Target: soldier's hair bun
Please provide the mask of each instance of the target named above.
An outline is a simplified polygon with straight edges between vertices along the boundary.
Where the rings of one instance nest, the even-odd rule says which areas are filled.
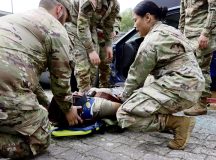
[[[146,13],[150,13],[150,14],[155,16],[155,18],[159,20],[163,20],[165,18],[168,11],[167,7],[161,7],[159,8],[154,2],[150,1],[142,0],[144,1],[139,2],[135,7],[133,11],[134,11],[135,14],[139,16],[144,17]]]
[[[165,19],[168,11],[167,7],[160,7],[160,13],[161,11],[159,19],[161,20]]]

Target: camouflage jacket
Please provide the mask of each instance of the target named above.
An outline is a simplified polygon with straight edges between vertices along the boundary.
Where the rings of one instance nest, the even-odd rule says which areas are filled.
[[[19,99],[19,101],[29,100],[32,98],[26,96],[27,90],[32,90],[28,93],[35,93],[39,97],[39,101],[45,105],[47,104],[47,99],[41,100],[43,92],[38,84],[40,74],[48,67],[50,73],[51,83],[51,89],[56,100],[63,111],[66,112],[70,109],[72,102],[70,83],[71,69],[69,65],[69,60],[68,56],[69,48],[69,41],[67,33],[65,29],[59,21],[58,21],[42,7],[41,8],[24,13],[5,16],[0,18],[0,66],[1,70],[0,79],[0,95],[4,100],[12,98],[4,107],[11,107],[12,102]],[[28,110],[35,109],[33,105],[15,106],[19,109],[23,110],[28,109]],[[6,76],[9,81],[4,81]]]
[[[195,58],[193,49],[188,40],[180,31],[170,26],[157,22],[151,30],[146,36],[144,40],[141,44],[138,51],[137,55],[133,63],[130,68],[125,84],[123,95],[124,99],[130,97],[135,90],[143,87],[145,81],[148,75],[152,74],[156,80],[153,82],[157,85],[162,86],[162,88],[166,89],[181,96],[183,98],[194,101],[197,101],[200,95],[196,94],[196,92],[204,90],[204,85],[205,81],[201,71]]]
[[[114,28],[113,31],[117,33],[120,32],[120,29],[121,21],[122,18],[119,13],[116,17],[115,22],[113,28]]]
[[[76,25],[77,27],[77,33],[80,40],[83,44],[87,51],[87,53],[89,53],[97,49],[94,48],[94,43],[97,43],[97,38],[93,37],[96,35],[97,36],[96,28],[103,30],[106,45],[111,45],[112,39],[110,35],[113,30],[114,25],[116,17],[118,16],[120,8],[119,4],[117,0],[75,0],[71,3],[73,3],[73,7],[71,12],[72,19],[72,23]]]
[[[181,0],[180,17],[179,24],[179,28],[186,36],[187,37],[193,37],[200,36],[201,33],[207,37],[213,34],[215,35],[216,33],[216,1],[214,0]]]
[[[121,18],[120,14],[119,16],[118,14],[115,20],[115,22],[113,26],[113,33],[114,31],[116,35],[120,32]],[[105,45],[106,41],[105,40],[105,36],[102,30],[98,29],[97,31],[98,39],[98,43],[101,44]],[[111,33],[110,34],[111,36]]]

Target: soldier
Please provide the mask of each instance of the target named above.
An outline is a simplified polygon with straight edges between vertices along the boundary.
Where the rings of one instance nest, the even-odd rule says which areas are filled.
[[[41,0],[39,4],[39,8],[22,14],[15,14],[3,17],[0,18],[0,62],[0,136],[0,157],[21,158],[32,156],[44,151],[49,145],[50,141],[49,129],[48,112],[42,105],[47,106],[49,102],[41,97],[43,92],[39,84],[39,75],[48,67],[50,73],[51,83],[51,88],[55,99],[64,113],[70,125],[77,124],[82,119],[78,116],[76,107],[72,107],[71,98],[72,100],[69,80],[70,82],[71,69],[69,63],[68,52],[69,54],[69,41],[67,33],[62,24],[70,19],[69,9],[71,8],[71,2],[68,0]]]
[[[159,8],[157,5],[150,1],[142,1],[134,8],[134,16],[135,26],[140,35],[145,37],[139,48],[136,58],[131,66],[125,83],[124,90],[122,95],[123,99],[127,99],[117,111],[117,119],[121,128],[129,128],[143,132],[148,131],[155,131],[172,130],[174,134],[174,139],[169,142],[168,147],[172,149],[184,149],[195,124],[195,117],[175,116],[172,114],[191,107],[195,103],[197,102],[204,88],[205,81],[201,71],[194,55],[194,51],[187,38],[176,29],[175,28],[161,23],[161,19],[165,18],[167,12],[167,8]],[[155,80],[147,86],[143,86],[146,79],[149,74],[154,76]]]
[[[112,46],[111,48],[112,40],[111,34],[113,31],[113,26],[115,22],[116,17],[119,12],[119,3],[115,0],[102,0],[98,1],[92,0],[74,0],[72,7],[71,15],[72,19],[72,23],[67,24],[66,27],[70,38],[74,43],[75,48],[72,52],[74,63],[75,61],[75,75],[77,80],[78,86],[80,92],[84,92],[89,90],[94,82],[96,78],[97,66],[100,64],[101,60],[98,54],[99,52],[99,44],[98,40],[97,29],[99,29],[103,31],[105,43],[104,48],[106,54],[106,58],[105,58],[108,62],[112,60]]]
[[[210,65],[212,54],[216,47],[216,0],[181,0],[180,18],[179,23],[179,28],[185,35],[190,41],[196,49],[196,56],[197,60],[206,80],[205,91],[202,95],[200,101],[191,108],[183,112],[187,115],[193,115],[193,116],[205,114],[207,113],[207,97],[211,97],[210,86],[211,81],[210,76]]]

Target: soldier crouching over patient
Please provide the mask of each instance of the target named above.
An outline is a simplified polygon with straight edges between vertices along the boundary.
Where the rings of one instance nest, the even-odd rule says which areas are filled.
[[[135,26],[140,35],[145,37],[139,48],[138,52],[134,61],[130,68],[125,84],[122,98],[126,100],[117,112],[117,119],[121,128],[130,128],[141,132],[152,131],[172,130],[174,134],[174,139],[169,142],[168,147],[172,149],[184,149],[188,141],[195,123],[195,118],[182,116],[174,116],[173,114],[193,106],[198,101],[205,86],[205,80],[194,55],[194,51],[188,39],[178,30],[170,26],[161,23],[161,20],[166,17],[167,8],[159,8],[157,5],[150,1],[142,1],[134,8],[134,16]],[[156,80],[149,85],[142,87],[149,73],[153,75]]]
[[[47,68],[49,69],[53,94],[57,102],[67,116],[69,122],[72,123],[78,119],[81,121],[75,111],[75,108],[71,109],[71,98],[70,82],[71,70],[68,57],[69,49],[69,39],[66,31],[63,25],[65,22],[70,20],[70,16],[69,12],[71,4],[70,0],[41,0],[38,9],[32,10],[25,13],[5,16],[0,18],[0,97],[0,156],[10,158],[22,158],[36,155],[44,151],[49,145],[50,141],[48,111],[39,104],[36,94],[40,88],[38,84],[40,74]]]

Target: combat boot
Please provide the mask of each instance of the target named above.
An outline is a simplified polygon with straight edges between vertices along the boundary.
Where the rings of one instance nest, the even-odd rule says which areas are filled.
[[[4,133],[0,133],[0,160],[2,156],[4,158],[19,159],[23,159],[27,158],[29,159],[33,157],[33,156],[32,152],[28,143],[27,144],[22,136],[22,138],[16,135],[12,135]]]
[[[184,110],[184,114],[190,116],[194,116],[203,115],[207,114],[207,105],[198,103],[192,107],[188,109]]]
[[[172,130],[174,135],[174,139],[169,142],[168,145],[169,148],[177,150],[183,150],[185,147],[190,137],[192,131],[195,125],[195,118],[193,117],[175,116],[171,115],[166,115],[165,126],[165,130]]]

